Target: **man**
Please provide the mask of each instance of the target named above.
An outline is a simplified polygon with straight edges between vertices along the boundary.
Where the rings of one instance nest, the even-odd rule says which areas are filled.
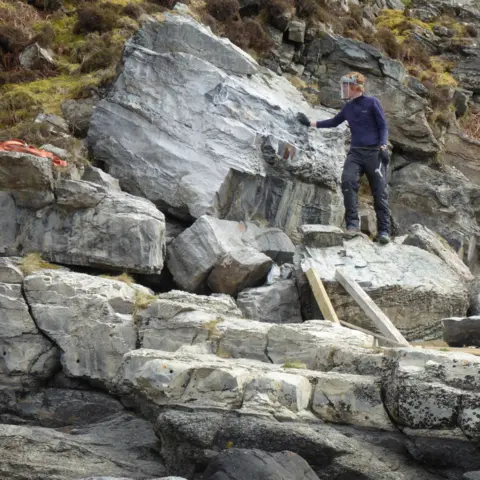
[[[388,133],[385,115],[378,98],[364,96],[365,77],[357,72],[352,72],[341,78],[341,94],[346,103],[342,109],[334,118],[322,121],[312,122],[302,113],[298,113],[297,120],[307,127],[328,128],[335,127],[347,120],[352,134],[351,146],[346,159],[342,175],[342,189],[344,198],[346,226],[347,232],[352,233],[359,231],[358,203],[357,197],[360,177],[364,172],[367,176],[374,201],[374,206],[377,218],[378,236],[378,242],[385,244],[390,241],[390,215],[386,190],[386,167],[388,163],[388,156],[387,143]]]

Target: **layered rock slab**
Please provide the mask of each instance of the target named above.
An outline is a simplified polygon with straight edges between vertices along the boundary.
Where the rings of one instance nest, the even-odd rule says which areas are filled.
[[[309,286],[301,270],[312,266],[326,286],[330,298],[338,316],[371,330],[375,328],[358,305],[335,280],[335,270],[341,267],[346,273],[360,284],[408,340],[435,338],[440,338],[442,334],[441,320],[446,317],[466,311],[468,307],[468,290],[462,278],[437,256],[410,245],[397,245],[393,243],[386,246],[378,245],[362,237],[356,237],[350,240],[344,241],[342,246],[316,249],[308,247],[298,253],[297,260],[303,298],[311,298]]]
[[[128,42],[124,57],[124,68],[110,95],[98,105],[94,113],[89,134],[89,142],[97,159],[103,161],[112,175],[119,179],[124,190],[150,199],[166,213],[189,220],[208,214],[234,220],[259,219],[293,234],[301,223],[341,223],[342,209],[338,186],[345,150],[345,129],[310,133],[294,119],[298,110],[303,110],[313,118],[326,118],[332,115],[323,109],[312,110],[300,94],[287,80],[260,69],[253,59],[226,40],[214,36],[210,30],[186,16],[165,14],[162,21],[146,21],[140,31]]]
[[[13,255],[38,252],[51,261],[65,264],[119,269],[148,274],[161,272],[165,255],[165,220],[163,214],[150,202],[104,186],[89,182],[64,179],[55,180],[50,159],[14,152],[0,152],[0,170],[2,174],[0,181],[0,212],[2,217],[0,239],[0,253]]]

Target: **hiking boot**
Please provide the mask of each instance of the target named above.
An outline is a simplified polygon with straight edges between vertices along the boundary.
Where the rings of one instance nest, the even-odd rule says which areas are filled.
[[[354,226],[348,226],[345,231],[346,231],[346,233],[352,234],[359,233],[359,228]]]
[[[386,232],[380,232],[378,235],[378,242],[382,244],[387,244],[390,242],[390,238],[388,233]]]

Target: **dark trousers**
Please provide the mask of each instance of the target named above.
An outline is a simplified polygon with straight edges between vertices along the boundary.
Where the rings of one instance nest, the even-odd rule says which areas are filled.
[[[362,174],[366,174],[370,187],[374,202],[374,207],[377,218],[377,224],[378,232],[390,233],[390,215],[388,203],[388,198],[386,190],[387,183],[386,178],[386,164],[382,159],[379,149],[359,148],[352,147],[349,152],[344,167],[342,177],[342,189],[344,198],[346,226],[359,228],[358,205],[358,197],[359,181]]]

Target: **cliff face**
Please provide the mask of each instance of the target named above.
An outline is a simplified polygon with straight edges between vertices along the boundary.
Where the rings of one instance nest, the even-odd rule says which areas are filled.
[[[155,479],[174,474],[190,480],[239,479],[267,478],[309,480],[339,478],[421,480],[474,478],[480,470],[480,362],[477,356],[451,351],[441,337],[457,346],[478,346],[479,324],[478,296],[476,236],[478,201],[475,79],[477,11],[474,4],[427,3],[322,4],[223,0],[157,13],[174,4],[118,3],[0,2],[0,46],[2,57],[2,138],[18,134],[67,160],[68,168],[55,167],[50,160],[27,153],[0,152],[0,477],[18,480],[33,477],[55,479]],[[330,118],[339,106],[338,77],[353,69],[367,74],[370,92],[380,98],[387,113],[393,157],[388,173],[395,241],[383,247],[364,235],[344,234],[340,176],[348,144],[348,129],[310,130],[295,121],[298,110],[313,119]],[[356,279],[409,341],[424,345],[434,340],[443,349],[375,347],[373,336],[322,319],[304,272],[307,265],[316,268],[340,319],[372,331],[375,326],[334,278],[339,266]],[[374,237],[371,203],[361,186],[362,230]],[[18,43],[12,44],[12,22],[23,13],[23,30],[17,24]]]

